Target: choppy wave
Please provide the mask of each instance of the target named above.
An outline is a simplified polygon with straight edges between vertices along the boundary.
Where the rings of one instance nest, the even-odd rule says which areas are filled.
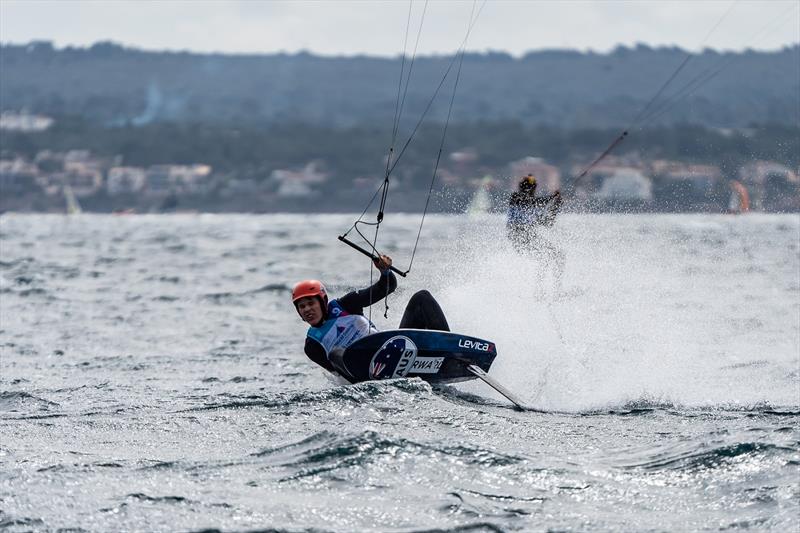
[[[382,457],[400,461],[406,456],[426,455],[434,462],[437,455],[457,460],[460,465],[484,466],[488,468],[513,464],[524,461],[524,458],[512,456],[472,446],[435,444],[424,444],[406,439],[386,436],[373,431],[368,431],[353,435],[341,435],[326,431],[314,435],[299,442],[266,449],[253,454],[265,460],[268,465],[288,467],[295,472],[285,480],[298,479],[352,466],[363,466]]]
[[[745,442],[709,444],[694,441],[671,446],[666,449],[649,451],[645,460],[621,465],[625,468],[642,469],[652,471],[664,470],[687,471],[694,471],[700,469],[712,469],[738,464],[743,459],[751,458],[766,461],[780,458],[786,465],[797,453],[797,447],[798,443],[794,443],[795,447],[759,442]]]
[[[758,402],[751,404],[745,404],[726,402],[700,406],[686,405],[676,402],[672,402],[642,398],[644,399],[625,402],[618,407],[610,406],[606,408],[582,411],[576,414],[592,415],[597,414],[633,415],[652,413],[664,411],[683,416],[700,416],[704,414],[716,416],[724,412],[739,413],[752,417],[767,416],[800,416],[800,412],[793,406],[776,406],[766,402]]]
[[[429,396],[432,391],[430,384],[418,379],[398,379],[389,381],[375,382],[367,382],[314,391],[303,391],[260,396],[256,395],[239,396],[224,395],[224,401],[214,400],[200,407],[196,407],[189,410],[201,410],[248,408],[257,407],[294,409],[308,405],[340,404],[345,403],[359,405],[390,396],[396,397],[395,393],[399,392],[407,395],[411,395],[411,399],[418,401],[421,396]]]
[[[0,391],[0,411],[4,411],[12,413],[29,412],[32,410],[47,410],[54,407],[58,407],[59,404],[26,392],[20,391]]]
[[[14,517],[5,513],[0,510],[0,528],[5,530],[17,527],[17,526],[27,528],[44,526],[44,521],[38,518],[20,517]]]

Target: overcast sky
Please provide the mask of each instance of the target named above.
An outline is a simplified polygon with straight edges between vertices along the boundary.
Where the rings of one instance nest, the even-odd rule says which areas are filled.
[[[0,0],[0,42],[20,44],[35,40],[50,40],[60,47],[71,45],[85,46],[101,40],[111,40],[125,45],[152,50],[187,50],[201,52],[252,53],[296,52],[302,50],[324,55],[397,55],[402,51],[409,6],[409,1],[363,1],[161,0]],[[469,39],[467,49],[473,51],[495,50],[520,55],[530,50],[564,48],[605,52],[620,44],[676,45],[692,51],[707,47],[720,50],[773,49],[800,42],[800,0],[657,0],[611,1],[487,0]],[[473,1],[429,0],[418,50],[420,54],[453,53],[463,41]],[[411,49],[426,1],[415,0],[412,5]]]

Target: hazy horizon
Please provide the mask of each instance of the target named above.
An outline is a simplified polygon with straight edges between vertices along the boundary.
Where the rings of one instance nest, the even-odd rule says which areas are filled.
[[[399,57],[405,48],[409,56],[417,45],[418,56],[452,55],[460,46],[473,13],[479,14],[465,47],[469,53],[501,52],[516,57],[543,50],[567,50],[605,54],[620,46],[631,47],[641,44],[653,48],[678,48],[697,53],[707,48],[719,52],[752,50],[773,51],[800,44],[800,3],[794,0],[742,1],[700,1],[666,0],[659,2],[571,2],[494,0],[489,2],[374,2],[254,1],[152,2],[72,0],[24,2],[17,0],[0,1],[0,43],[23,45],[35,41],[50,41],[58,48],[90,46],[94,43],[111,41],[125,47],[155,52],[188,52],[200,54],[250,55],[307,53],[325,57],[363,56],[385,58]]]
[[[304,49],[293,51],[235,52],[202,51],[183,49],[149,48],[113,40],[102,40],[82,45],[60,45],[48,39],[36,39],[25,42],[12,42],[0,41],[0,46],[27,46],[39,43],[50,43],[57,52],[70,49],[88,50],[95,46],[103,44],[111,44],[127,50],[148,53],[163,53],[237,57],[282,55],[293,56],[306,54],[327,59],[333,59],[340,58],[344,59],[355,58],[384,59],[393,60],[401,57],[401,52],[391,55],[376,55],[368,52],[347,54],[326,54]],[[507,55],[517,59],[527,55],[545,52],[558,52],[603,55],[611,54],[619,48],[634,49],[642,46],[655,50],[664,50],[675,49],[685,53],[701,54],[708,51],[720,54],[752,52],[759,53],[772,53],[794,48],[800,47],[800,42],[794,43],[788,43],[774,49],[757,49],[747,48],[740,50],[726,50],[707,47],[701,50],[691,50],[675,45],[653,45],[646,43],[639,42],[628,44],[620,44],[609,50],[583,50],[572,48],[548,47],[528,50],[517,55],[504,50],[467,50],[467,55],[486,55],[490,54]],[[425,54],[418,53],[417,58],[434,58],[447,57],[455,53],[434,53]]]

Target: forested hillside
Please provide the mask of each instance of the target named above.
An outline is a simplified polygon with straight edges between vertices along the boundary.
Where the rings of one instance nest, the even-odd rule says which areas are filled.
[[[0,47],[0,107],[4,110],[26,109],[35,113],[79,116],[108,125],[140,125],[155,121],[173,121],[266,124],[297,122],[337,127],[371,123],[392,124],[401,58],[347,57],[325,58],[302,53],[242,56],[143,51],[100,42],[89,48],[56,48],[45,42]],[[564,128],[602,128],[626,125],[657,91],[687,55],[682,49],[638,47],[621,47],[607,54],[538,50],[518,59],[502,53],[466,55],[453,114],[456,121],[513,120],[532,125],[549,125]],[[692,58],[664,96],[668,97],[695,80],[710,78],[694,92],[677,101],[649,124],[693,123],[713,127],[744,127],[754,123],[799,123],[800,45],[774,52],[720,53],[708,50]],[[452,58],[448,57],[420,57],[415,62],[404,115],[410,121],[415,120],[427,104]],[[440,120],[446,115],[449,80],[431,110],[431,120]]]

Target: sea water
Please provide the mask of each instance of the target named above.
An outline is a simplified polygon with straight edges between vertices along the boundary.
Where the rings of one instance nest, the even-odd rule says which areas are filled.
[[[0,531],[540,531],[683,531],[735,529],[797,531],[800,523],[800,223],[798,215],[565,215],[540,235],[567,257],[560,281],[546,253],[519,254],[507,243],[502,216],[427,216],[411,271],[394,294],[371,309],[371,318],[382,330],[398,325],[406,301],[416,289],[429,289],[440,302],[454,331],[495,341],[499,354],[489,374],[543,412],[519,412],[480,381],[435,388],[415,378],[343,386],[330,380],[302,352],[305,328],[290,303],[290,286],[302,278],[321,278],[335,297],[370,283],[369,260],[335,240],[355,219],[345,215],[92,215],[60,216],[4,214],[0,219]],[[377,242],[402,270],[408,268],[421,216],[388,214]]]

